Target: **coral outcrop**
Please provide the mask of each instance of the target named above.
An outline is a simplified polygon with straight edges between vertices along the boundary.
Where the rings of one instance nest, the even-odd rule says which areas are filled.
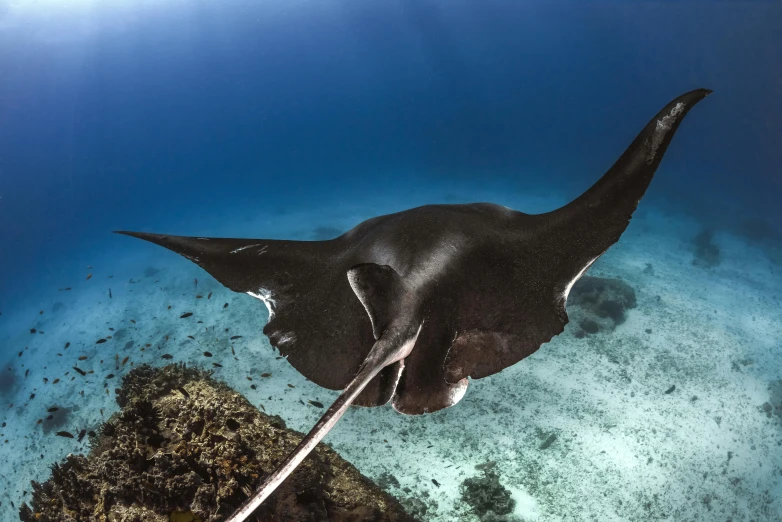
[[[636,307],[636,298],[635,291],[626,283],[618,279],[584,276],[575,283],[569,295],[568,302],[568,315],[571,323],[577,326],[574,331],[577,337],[583,337],[588,334],[613,331],[617,326],[625,321],[626,311]]]
[[[53,465],[51,477],[42,484],[34,482],[31,506],[24,504],[19,512],[22,522],[53,521],[162,522],[171,520],[213,522],[224,520],[258,487],[261,481],[301,440],[302,434],[286,428],[283,420],[261,413],[242,396],[204,372],[179,364],[157,369],[143,365],[126,374],[116,396],[122,410],[114,415],[92,435],[90,455],[68,455],[64,461]],[[335,521],[413,521],[396,500],[384,492],[326,445],[322,443],[254,515],[256,520],[296,522]]]
[[[509,490],[501,485],[494,461],[490,463],[475,467],[483,471],[483,476],[466,479],[461,486],[462,498],[466,504],[470,506],[482,522],[497,521],[511,522],[517,519],[510,515],[514,509],[515,503]]]
[[[694,237],[692,241],[694,248],[694,256],[692,262],[693,265],[707,268],[711,268],[720,264],[720,249],[713,241],[714,232],[710,229],[704,229],[699,234]]]

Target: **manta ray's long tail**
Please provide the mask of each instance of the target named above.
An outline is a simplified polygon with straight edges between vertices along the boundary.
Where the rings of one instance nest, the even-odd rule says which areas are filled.
[[[355,377],[295,449],[264,481],[254,495],[244,502],[226,522],[242,522],[250,516],[300,464],[334,426],[365,387],[383,368],[402,360],[410,354],[421,331],[421,324],[416,330],[408,328],[392,328],[385,331],[375,344]]]

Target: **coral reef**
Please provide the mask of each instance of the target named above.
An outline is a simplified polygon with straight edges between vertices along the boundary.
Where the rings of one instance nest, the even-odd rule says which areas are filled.
[[[568,313],[570,321],[577,326],[574,332],[577,337],[583,337],[587,334],[594,334],[601,331],[608,332],[613,331],[617,326],[625,321],[625,314],[627,310],[636,307],[636,298],[634,289],[621,280],[588,276],[584,276],[576,282],[571,290],[568,300]]]
[[[694,246],[694,257],[692,261],[693,265],[709,268],[719,265],[720,261],[720,250],[718,246],[713,243],[713,231],[710,229],[705,229],[693,238],[692,242]]]
[[[462,499],[470,506],[482,522],[497,521],[510,521],[516,518],[506,516],[514,511],[515,502],[511,497],[510,491],[503,487],[499,480],[499,476],[494,462],[475,467],[483,471],[483,476],[465,479],[461,485]]]
[[[76,521],[89,520],[162,522],[170,520],[212,522],[223,520],[259,486],[261,481],[300,441],[303,434],[287,429],[281,419],[261,413],[242,396],[204,372],[179,364],[157,369],[143,365],[126,374],[116,397],[123,410],[115,414],[90,437],[90,455],[68,455],[64,461],[53,465],[51,477],[42,484],[33,482],[32,505],[23,504],[19,514],[23,522]],[[326,445],[322,443],[254,515],[257,520],[301,522],[330,521],[415,521],[394,498],[384,492]]]

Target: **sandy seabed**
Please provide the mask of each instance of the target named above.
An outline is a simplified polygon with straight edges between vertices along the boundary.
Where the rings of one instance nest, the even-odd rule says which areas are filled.
[[[403,416],[389,408],[353,408],[325,440],[370,478],[393,475],[400,485],[388,488],[397,497],[418,497],[428,509],[424,521],[479,520],[461,499],[460,483],[482,473],[474,467],[494,460],[501,482],[516,499],[515,516],[524,521],[641,521],[782,520],[782,422],[779,416],[762,410],[782,388],[782,276],[766,250],[738,236],[717,230],[713,239],[720,249],[720,264],[710,268],[693,265],[693,238],[702,227],[695,221],[658,212],[643,204],[625,234],[589,271],[589,275],[622,279],[636,290],[637,306],[613,332],[576,337],[573,324],[532,356],[494,376],[471,382],[464,399],[452,408],[424,416]],[[85,268],[56,288],[30,288],[30,301],[0,315],[0,363],[14,374],[17,382],[0,397],[0,460],[0,520],[17,520],[20,503],[29,498],[30,480],[46,480],[49,465],[71,453],[88,452],[88,441],[57,437],[55,431],[93,430],[118,409],[113,396],[123,374],[139,363],[163,365],[173,361],[207,367],[268,413],[282,416],[290,427],[307,432],[323,411],[307,401],[331,402],[338,393],[318,387],[298,374],[270,345],[261,332],[268,312],[259,300],[228,291],[198,267],[173,254],[128,238],[127,251],[102,252],[99,245],[81,260]],[[271,236],[249,230],[274,231],[273,236],[304,239],[347,229],[370,216],[426,203],[424,192],[412,204],[393,194],[358,204],[349,203],[243,219],[239,228],[221,224],[225,236]],[[553,198],[516,198],[505,204],[527,212],[544,211],[564,203]],[[497,193],[461,192],[453,186],[447,200],[497,200]],[[69,412],[56,428],[46,419],[52,406]],[[168,226],[159,231],[177,233]]]

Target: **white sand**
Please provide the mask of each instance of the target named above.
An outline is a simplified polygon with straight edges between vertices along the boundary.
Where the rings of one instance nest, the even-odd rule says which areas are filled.
[[[613,333],[574,338],[571,327],[532,356],[497,375],[471,383],[465,398],[454,407],[426,416],[406,417],[389,408],[353,408],[326,440],[370,478],[390,471],[402,485],[391,494],[420,497],[429,506],[428,521],[477,520],[460,500],[459,483],[480,474],[473,466],[495,460],[502,482],[518,500],[516,514],[526,521],[595,520],[782,520],[782,425],[758,410],[769,397],[768,384],[782,378],[782,280],[763,252],[735,237],[718,233],[715,238],[722,251],[722,263],[711,270],[693,266],[690,240],[700,228],[697,223],[658,214],[644,203],[623,238],[588,272],[592,275],[622,278],[636,290],[638,305]],[[313,398],[327,404],[338,395],[306,381],[272,350],[261,331],[267,317],[264,305],[253,298],[228,291],[196,266],[165,250],[128,238],[126,248],[107,252],[96,244],[91,254],[74,255],[82,269],[61,282],[74,290],[59,293],[56,288],[31,288],[29,302],[3,314],[0,323],[1,364],[15,369],[21,384],[12,396],[0,398],[2,477],[0,520],[15,520],[31,479],[45,480],[49,465],[68,454],[87,451],[87,443],[43,433],[37,422],[51,405],[79,407],[62,429],[77,433],[82,428],[93,429],[117,409],[113,389],[131,366],[146,362],[163,366],[165,352],[188,364],[223,365],[214,372],[271,414],[281,415],[292,428],[307,432],[323,410],[301,403]],[[510,187],[493,187],[483,191],[451,185],[445,190],[393,195],[386,190],[361,201],[346,199],[320,209],[311,208],[275,215],[259,212],[249,219],[204,223],[204,229],[226,235],[307,238],[315,227],[347,229],[368,217],[430,202],[496,201],[530,213],[544,211],[565,202],[561,197],[517,198]],[[538,449],[552,431],[557,439],[548,449]],[[75,365],[95,373],[83,378],[70,368]],[[117,371],[115,354],[130,361]],[[150,278],[143,274],[149,265],[161,271]],[[652,263],[654,275],[643,273],[646,263]],[[98,346],[94,342],[111,334],[113,338]],[[30,335],[29,328],[46,332]],[[53,312],[56,301],[65,306]]]

